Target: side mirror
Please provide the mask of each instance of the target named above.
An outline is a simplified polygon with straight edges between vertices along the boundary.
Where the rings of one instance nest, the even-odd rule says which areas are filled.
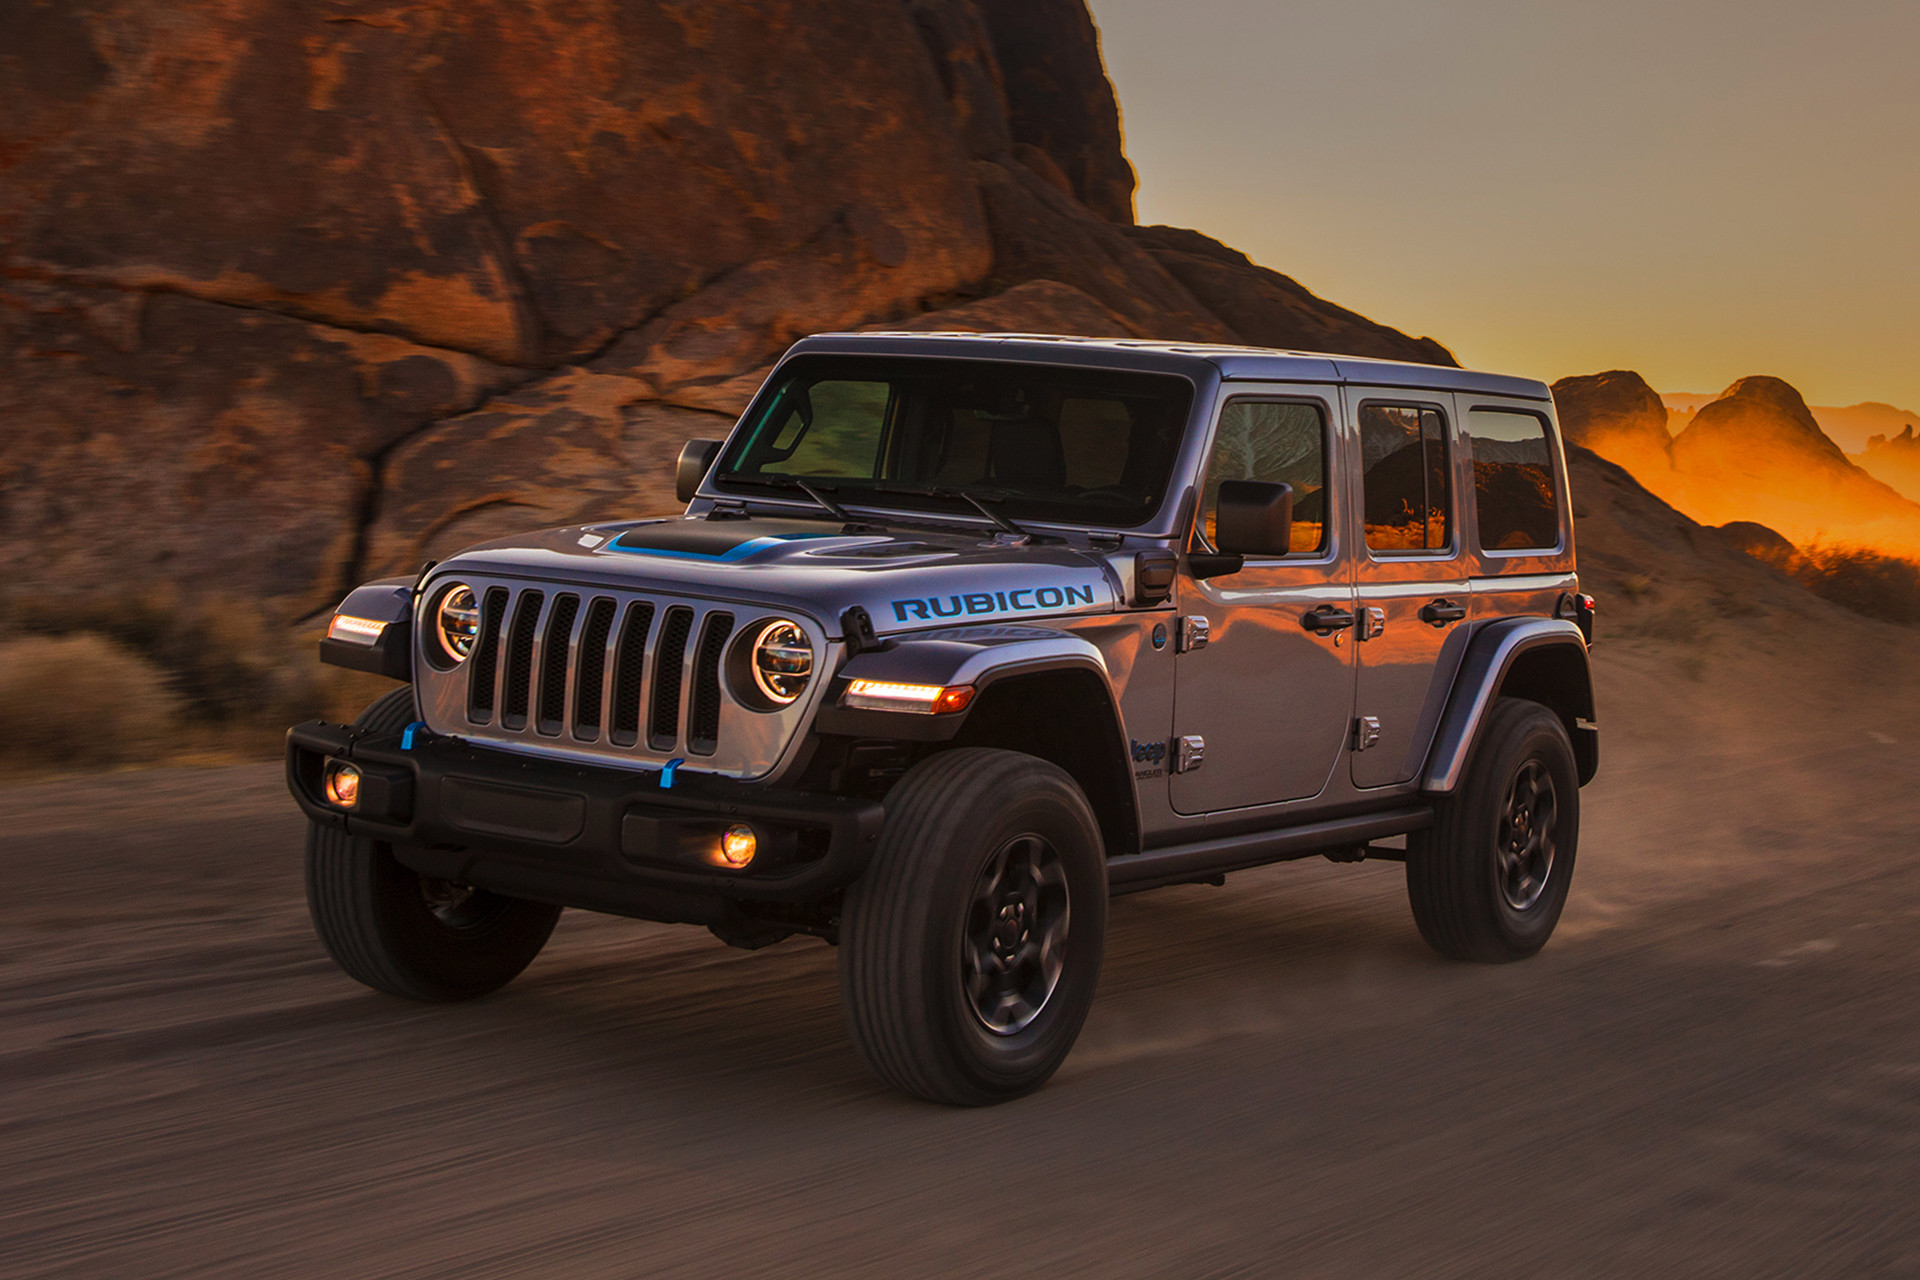
[[[716,461],[724,441],[696,439],[688,442],[681,450],[676,467],[676,492],[679,501],[686,502],[693,498],[702,482]]]
[[[1217,498],[1214,541],[1220,550],[1213,553],[1193,553],[1188,556],[1189,573],[1202,580],[1241,572],[1246,556],[1284,556],[1290,549],[1293,490],[1285,483],[1242,481],[1222,481]]]
[[[1215,542],[1221,554],[1247,556],[1282,556],[1290,551],[1293,498],[1293,488],[1288,484],[1262,481],[1230,480],[1220,484],[1215,525]]]

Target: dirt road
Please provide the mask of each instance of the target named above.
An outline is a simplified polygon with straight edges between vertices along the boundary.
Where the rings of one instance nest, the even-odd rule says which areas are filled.
[[[0,1274],[26,1276],[1103,1276],[1920,1275],[1920,667],[1885,663],[1885,630],[1827,640],[1786,630],[1758,642],[1600,649],[1606,769],[1590,791],[1573,901],[1558,937],[1536,961],[1498,969],[1450,965],[1428,954],[1412,927],[1397,866],[1298,863],[1117,902],[1101,996],[1078,1049],[1050,1088],[987,1112],[944,1111],[891,1096],[865,1076],[840,1022],[831,949],[802,939],[754,955],[726,950],[702,932],[570,914],[529,974],[497,998],[466,1007],[416,1008],[362,991],[334,970],[309,932],[299,891],[300,825],[272,766],[150,771],[0,790]]]

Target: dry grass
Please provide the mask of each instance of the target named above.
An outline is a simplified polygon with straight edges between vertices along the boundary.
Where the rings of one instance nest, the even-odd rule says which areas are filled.
[[[1856,546],[1816,546],[1794,556],[1786,568],[1791,575],[1816,595],[1857,613],[1890,622],[1920,627],[1920,563]]]
[[[154,664],[100,634],[82,633],[57,637],[33,636],[0,642],[0,763],[27,771],[149,760],[179,727],[180,701],[170,688],[166,674]]]

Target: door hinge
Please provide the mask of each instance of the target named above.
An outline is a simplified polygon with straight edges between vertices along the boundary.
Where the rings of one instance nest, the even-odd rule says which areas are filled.
[[[1353,725],[1353,742],[1352,749],[1356,751],[1364,751],[1377,744],[1381,735],[1381,723],[1378,717],[1365,716],[1356,718]]]
[[[1177,651],[1182,653],[1195,651],[1208,645],[1210,633],[1210,620],[1203,616],[1185,616],[1180,619],[1180,629],[1178,635]]]
[[[1200,767],[1205,759],[1205,741],[1202,735],[1190,735],[1176,738],[1174,746],[1173,772],[1178,773],[1190,772]]]
[[[1383,634],[1386,624],[1386,611],[1379,607],[1366,607],[1361,609],[1357,620],[1356,637],[1358,641],[1369,641]]]

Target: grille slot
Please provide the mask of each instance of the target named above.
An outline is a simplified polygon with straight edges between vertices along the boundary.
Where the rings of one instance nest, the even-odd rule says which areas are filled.
[[[720,668],[727,642],[733,631],[734,617],[729,613],[715,611],[707,615],[696,662],[694,691],[687,737],[689,750],[694,754],[713,755],[717,747],[721,705]]]
[[[579,607],[579,597],[569,594],[563,594],[556,597],[545,628],[542,655],[537,728],[542,735],[557,736],[562,732],[566,702],[565,695],[573,629]]]
[[[469,664],[469,682],[468,717],[473,723],[483,724],[491,720],[495,705],[495,689],[501,626],[510,594],[505,588],[495,587],[484,592],[481,626]]]
[[[610,741],[617,746],[632,746],[637,743],[645,674],[645,651],[655,607],[649,602],[639,601],[629,604],[620,637],[613,684]]]
[[[521,731],[527,725],[537,624],[545,596],[540,591],[527,591],[520,596],[515,608],[506,643],[506,667],[500,721],[502,728]]]
[[[658,653],[655,660],[649,738],[649,746],[656,750],[670,750],[677,744],[679,736],[680,703],[684,679],[684,659],[693,619],[693,609],[676,605],[666,612]]]
[[[602,596],[593,600],[588,609],[578,653],[578,667],[573,734],[580,741],[593,741],[599,737],[603,705],[603,686],[609,638],[616,613],[616,602]]]

